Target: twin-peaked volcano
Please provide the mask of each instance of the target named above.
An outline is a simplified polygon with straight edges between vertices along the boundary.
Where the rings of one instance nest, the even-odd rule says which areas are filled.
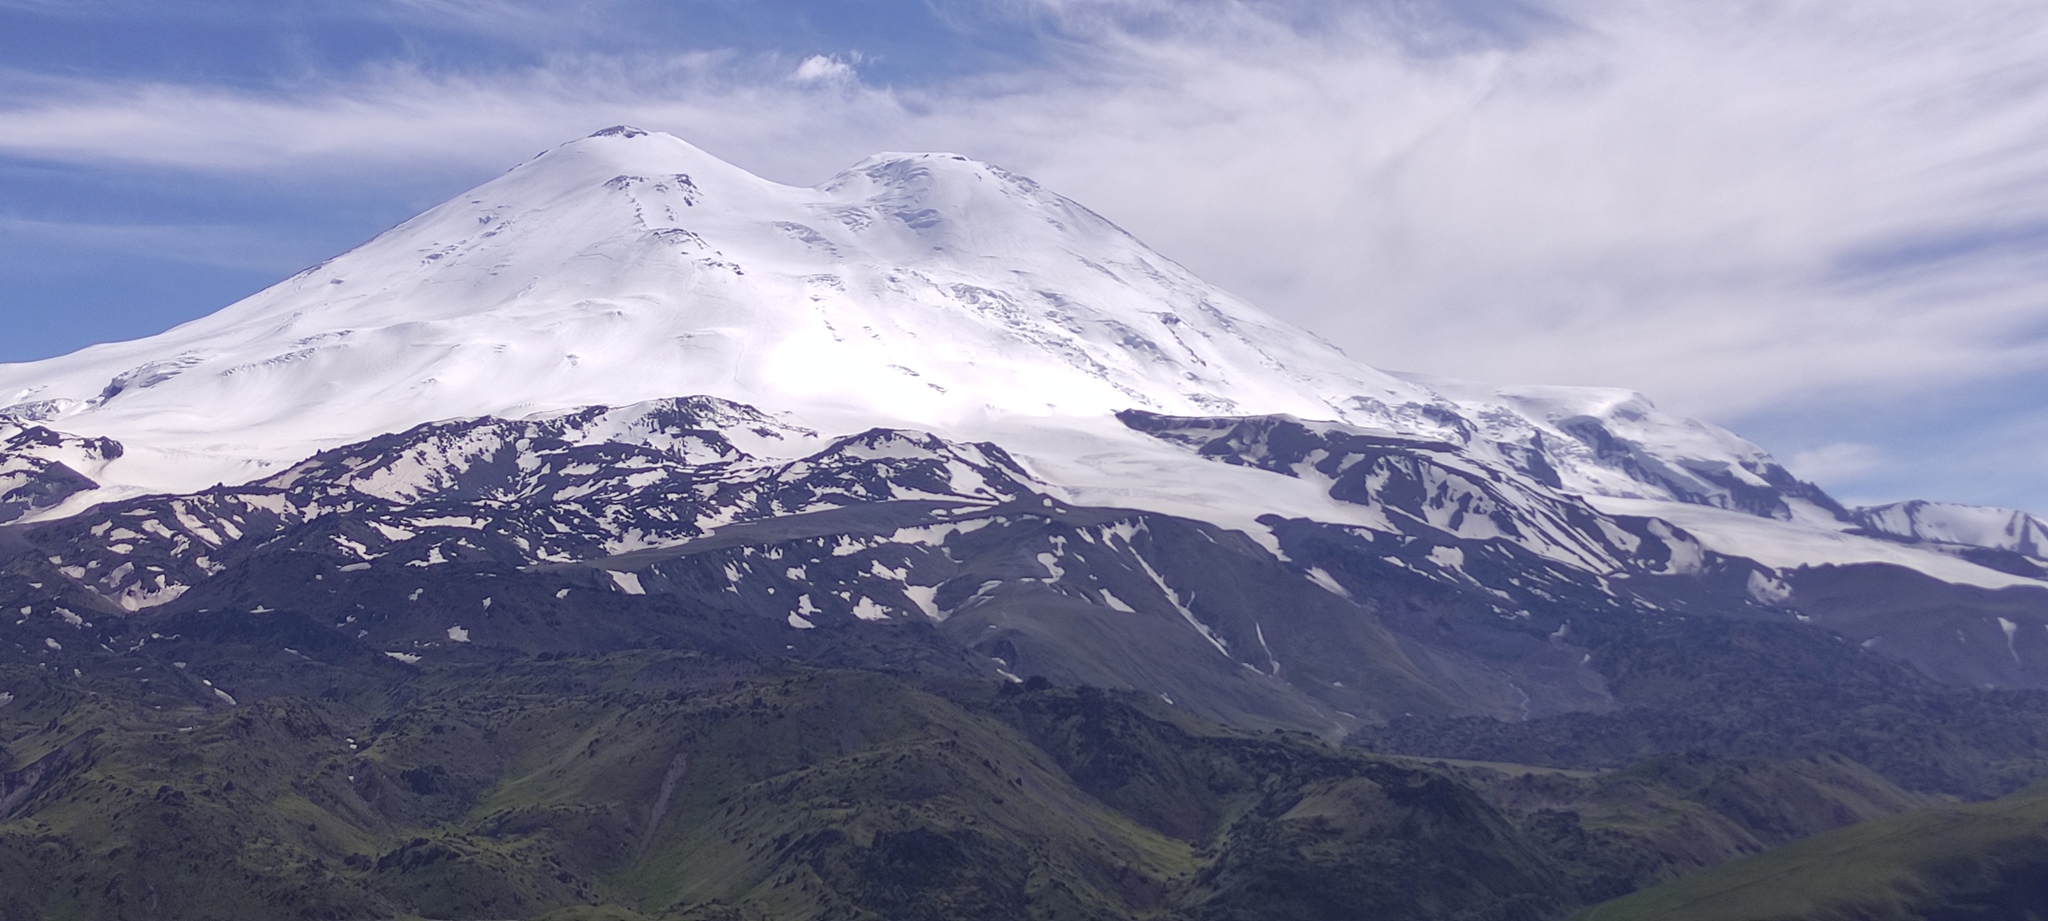
[[[1762,451],[1719,429],[1661,415],[1628,392],[1554,388],[1510,394],[1444,392],[1374,370],[1200,280],[1087,209],[1004,170],[949,154],[876,155],[814,188],[787,187],[752,176],[671,136],[618,127],[557,148],[342,255],[210,316],[147,339],[96,346],[59,359],[0,367],[0,419],[124,443],[126,455],[83,471],[105,485],[169,491],[249,481],[317,451],[434,420],[488,415],[504,417],[700,394],[745,402],[831,432],[887,424],[974,435],[1012,423],[1095,424],[1124,409],[1179,415],[1287,414],[1457,442],[1512,467],[1535,460],[1575,492],[1742,505],[1741,488],[1774,491],[1788,480]]]
[[[147,533],[111,523],[48,560],[125,611],[162,604],[214,577],[241,535],[343,526],[340,546],[368,559],[411,552],[426,566],[483,546],[421,537],[419,521],[470,521],[503,565],[557,565],[686,545],[726,527],[897,501],[961,508],[1040,503],[1172,516],[1238,532],[1317,591],[1347,598],[1365,591],[1298,557],[1304,524],[1365,538],[1353,551],[1464,590],[1492,578],[1484,606],[1510,621],[1550,602],[1506,589],[1526,567],[1565,567],[1588,597],[1620,598],[1605,581],[1643,576],[1714,580],[1714,605],[1782,609],[1802,567],[1879,564],[1982,590],[2044,585],[2037,521],[2012,512],[1853,512],[1789,473],[1759,448],[1715,426],[1662,413],[1627,390],[1494,386],[1386,374],[1198,279],[1093,212],[1008,171],[951,154],[878,154],[812,188],[767,182],[669,135],[615,127],[550,151],[339,256],[215,314],[156,336],[0,370],[0,524],[92,520],[123,500],[159,525]],[[1267,645],[1254,609],[1205,613],[1162,580],[1159,601],[1229,657]],[[1973,614],[1975,626],[2012,640],[1992,681],[2048,684],[2048,668],[2022,663],[2012,618]],[[353,473],[315,490],[303,471],[360,468],[405,487],[387,496]],[[1001,455],[1004,486],[986,491],[987,472],[960,458]],[[1038,575],[1012,577],[1058,584],[1070,569],[1055,552]],[[922,465],[952,471],[912,489],[899,475]],[[330,524],[382,502],[389,522]],[[1256,642],[1210,631],[1242,613]],[[1075,587],[1087,604],[1117,609],[1107,595]],[[1971,524],[1989,515],[2025,541]],[[569,437],[564,419],[605,420]],[[167,507],[140,495],[196,493]],[[1116,678],[1122,665],[1100,665],[1088,680]],[[930,510],[898,505],[888,521]]]
[[[145,340],[95,347],[61,359],[0,369],[0,412],[54,427],[262,462],[292,461],[319,448],[450,416],[511,415],[690,394],[711,394],[828,421],[844,417],[937,427],[988,414],[1103,416],[1126,407],[1176,413],[1291,413],[1331,419],[1358,396],[1394,404],[1427,401],[1427,391],[1351,362],[1331,347],[1207,285],[1086,209],[1013,174],[951,154],[878,155],[811,189],[779,185],[745,173],[671,136],[615,128],[553,150],[338,257],[211,316]],[[160,485],[205,485],[166,471]]]

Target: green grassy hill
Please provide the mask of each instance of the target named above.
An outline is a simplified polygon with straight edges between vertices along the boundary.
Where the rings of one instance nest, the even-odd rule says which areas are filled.
[[[1429,760],[1335,746],[1303,732],[1223,728],[1150,694],[991,681],[943,672],[659,648],[537,652],[463,648],[407,664],[294,614],[217,611],[167,619],[115,648],[66,647],[57,663],[0,662],[0,919],[633,917],[687,919],[1132,919],[1241,921],[1379,918],[1537,921],[1836,827],[1937,804],[1838,754],[1785,759],[1657,755],[1620,769],[1595,771]],[[918,655],[917,635],[886,639]]]
[[[1336,749],[1304,734],[1246,733],[1202,723],[1157,701],[1089,689],[1004,689],[983,681],[915,681],[882,673],[728,661],[684,653],[639,652],[440,667],[323,696],[278,695],[233,705],[181,693],[112,692],[134,675],[72,678],[16,666],[5,677],[17,696],[0,714],[9,739],[0,824],[0,918],[521,918],[592,905],[665,917],[906,919],[1235,918],[1380,916],[1498,919],[1555,916],[1577,903],[1551,860],[1469,786],[1443,772]],[[142,686],[177,683],[186,672],[172,665]]]
[[[1577,921],[1777,921],[1961,921],[1973,919],[2022,921],[2048,917],[2048,787],[2036,787],[1996,801],[1936,807],[1843,828],[1597,906],[1579,915]]]

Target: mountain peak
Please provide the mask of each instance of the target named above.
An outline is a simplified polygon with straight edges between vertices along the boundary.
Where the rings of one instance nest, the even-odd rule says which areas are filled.
[[[261,480],[319,451],[454,418],[534,419],[565,411],[698,396],[756,407],[785,424],[833,434],[887,427],[1016,444],[1019,456],[1125,505],[1149,494],[1176,514],[1193,507],[1256,532],[1275,509],[1322,515],[1331,500],[1291,466],[1284,497],[1253,502],[1231,488],[1205,491],[1214,474],[1159,474],[1204,461],[1117,421],[1126,410],[1197,420],[1288,417],[1348,427],[1327,437],[1390,451],[1427,442],[1531,488],[1601,499],[1601,511],[1642,517],[1677,502],[1751,520],[1687,513],[1685,528],[1698,534],[1736,533],[1760,516],[1836,535],[1849,513],[1731,432],[1661,412],[1631,390],[1492,386],[1390,376],[1206,283],[1088,210],[1022,176],[955,153],[878,153],[815,188],[762,180],[672,135],[618,125],[562,145],[343,254],[212,315],[157,336],[0,369],[0,422],[67,435],[12,447],[39,491],[27,508],[40,515],[106,495],[189,491]],[[1876,526],[2014,543],[2041,529],[1941,510],[1884,517]],[[1493,520],[1476,504],[1431,527]],[[60,454],[74,444],[122,444],[126,451]]]
[[[619,126],[567,143],[346,253],[215,314],[161,335],[0,370],[0,415],[45,421],[75,434],[177,448],[181,459],[149,469],[133,458],[119,464],[154,489],[241,479],[322,448],[442,418],[532,413],[703,394],[823,419],[935,429],[996,414],[1101,418],[1130,407],[1171,413],[1280,412],[1329,419],[1353,395],[1408,401],[1424,393],[1350,361],[1324,344],[1205,283],[1090,212],[1020,176],[957,154],[879,154],[812,189],[766,181],[669,134]]]
[[[509,171],[506,175],[448,203],[444,208],[468,200],[510,191],[505,185],[540,183],[559,193],[582,193],[617,176],[644,176],[686,174],[701,182],[707,179],[748,187],[769,187],[773,184],[673,134],[619,125],[559,145]],[[535,194],[530,190],[518,194]]]
[[[955,208],[980,199],[1055,208],[1072,204],[1059,196],[1044,193],[1036,183],[990,164],[957,154],[888,152],[870,155],[816,187],[821,191],[839,198],[926,203]]]
[[[213,315],[153,338],[105,346],[50,361],[0,368],[0,416],[176,454],[149,461],[141,449],[105,468],[106,480],[161,490],[245,481],[326,448],[451,417],[509,417],[702,394],[756,406],[819,430],[902,426],[956,436],[1007,419],[1041,430],[1058,418],[1101,421],[1129,409],[1179,416],[1287,415],[1454,440],[1582,493],[1677,498],[1784,517],[1779,471],[1760,450],[1723,431],[1662,415],[1629,391],[1466,388],[1408,382],[1354,362],[1327,344],[1212,287],[1081,206],[1001,168],[952,153],[878,153],[812,189],[765,181],[673,136],[619,126],[570,142],[347,253]]]

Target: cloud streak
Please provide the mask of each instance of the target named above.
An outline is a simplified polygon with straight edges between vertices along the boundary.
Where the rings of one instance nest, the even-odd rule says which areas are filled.
[[[304,265],[307,254],[274,233],[231,224],[118,224],[39,221],[0,216],[0,240],[37,248],[56,246],[123,253],[131,256],[174,261],[219,268],[291,273]]]

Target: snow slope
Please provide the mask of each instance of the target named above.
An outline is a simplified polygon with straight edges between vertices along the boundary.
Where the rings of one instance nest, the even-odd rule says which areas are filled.
[[[1653,500],[1595,497],[1589,501],[1607,515],[1655,517],[1684,529],[1706,549],[1726,555],[1749,559],[1773,569],[1787,570],[1805,566],[1838,566],[1871,563],[1896,565],[1915,570],[1945,582],[1994,589],[2018,586],[2042,586],[2041,580],[1999,571],[1922,547],[1850,533],[1837,522],[1776,521],[1707,506]]]
[[[0,436],[51,429],[15,450],[7,475],[38,491],[26,518],[60,517],[107,498],[259,481],[315,453],[437,420],[484,416],[516,419],[701,394],[741,402],[829,436],[888,426],[998,443],[1069,499],[1155,509],[1258,532],[1266,513],[1378,526],[1380,512],[1256,470],[1230,471],[1118,424],[1113,413],[1131,408],[1184,417],[1282,415],[1450,444],[1473,460],[1568,494],[1719,508],[1827,531],[1850,527],[1845,511],[1748,442],[1712,425],[1661,413],[1633,392],[1584,388],[1502,387],[1383,373],[1207,284],[1083,207],[996,167],[948,154],[878,154],[813,188],[790,187],[758,178],[670,136],[616,127],[554,149],[337,257],[212,315],[155,336],[0,369]],[[121,448],[53,467],[90,439],[112,439]],[[102,489],[79,489],[65,471],[82,472]],[[1946,567],[1973,565],[1931,552]]]
[[[2024,512],[2007,509],[1913,500],[1903,502],[1854,510],[1852,520],[1871,531],[1909,540],[1937,542],[2010,551],[2048,560],[2048,523]]]
[[[935,428],[986,414],[1098,416],[1133,406],[1176,412],[1282,411],[1329,417],[1359,394],[1395,405],[1429,399],[1425,390],[1351,362],[1330,346],[1269,318],[1195,278],[1087,210],[995,168],[950,155],[877,155],[814,189],[778,186],[723,163],[675,138],[615,128],[550,152],[339,257],[213,315],[145,340],[97,346],[50,361],[0,367],[0,413],[73,433],[112,437],[147,452],[106,472],[115,481],[171,490],[246,479],[320,449],[437,418],[530,413],[692,394],[716,395],[821,421],[885,421]]]

